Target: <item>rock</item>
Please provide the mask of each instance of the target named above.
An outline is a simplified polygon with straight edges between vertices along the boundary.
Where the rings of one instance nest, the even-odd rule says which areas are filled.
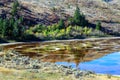
[[[30,64],[29,60],[25,60],[24,63],[25,64]]]
[[[20,65],[20,60],[19,59],[15,61],[16,65]]]
[[[29,60],[31,59],[28,57],[23,57],[22,60],[23,64],[24,64],[27,65],[25,64],[30,64]]]
[[[74,72],[74,74],[75,78],[79,78],[79,77],[83,76],[83,71],[78,71]]]
[[[79,78],[80,74],[77,72],[74,73],[75,78]]]
[[[94,72],[90,71],[82,71],[82,75],[85,76],[92,74],[94,74]]]
[[[79,69],[73,68],[72,69],[73,72],[78,70]]]
[[[0,62],[1,64],[4,60],[3,57],[0,57]]]
[[[64,74],[67,76],[68,75],[74,73],[70,70],[66,70]]]
[[[37,65],[33,65],[33,69],[39,69],[40,67],[40,66],[36,64]]]
[[[51,65],[52,64],[48,62],[44,62],[46,63],[43,63],[43,67],[46,67]]]
[[[5,53],[4,52],[0,52],[0,56],[3,56]]]
[[[21,55],[20,54],[14,50],[12,50],[12,55],[17,56]]]
[[[70,68],[68,66],[62,65],[60,66],[64,68]]]

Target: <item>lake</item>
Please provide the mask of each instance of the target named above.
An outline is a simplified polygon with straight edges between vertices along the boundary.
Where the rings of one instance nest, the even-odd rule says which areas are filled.
[[[69,65],[74,68],[77,68],[81,70],[88,70],[93,71],[97,73],[108,74],[120,75],[120,61],[119,63],[120,55],[120,40],[118,39],[100,39],[96,40],[92,39],[94,40],[74,40],[62,41],[44,42],[40,42],[26,43],[22,43],[7,45],[2,46],[4,50],[14,50],[18,52],[23,56],[28,56],[32,58],[36,58],[44,62],[50,62],[55,63],[59,65],[64,65],[69,66]]]

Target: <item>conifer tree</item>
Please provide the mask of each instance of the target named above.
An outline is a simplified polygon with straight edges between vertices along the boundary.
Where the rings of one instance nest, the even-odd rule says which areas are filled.
[[[74,24],[78,25],[82,25],[80,24],[81,20],[81,16],[79,7],[77,5],[74,15],[74,22],[73,20]]]
[[[101,22],[99,21],[97,21],[96,26],[96,30],[100,30],[101,28]]]
[[[2,28],[3,20],[4,19],[0,18],[0,35],[2,35]]]
[[[58,21],[58,25],[59,29],[64,29],[65,27],[65,25],[63,19],[60,19],[59,23]]]
[[[17,12],[17,10],[19,6],[19,2],[16,0],[15,1],[13,4],[11,14],[12,12],[12,16],[15,16]]]
[[[2,25],[2,37],[4,38],[6,36],[7,28],[7,20],[4,19]]]
[[[76,25],[84,27],[87,26],[88,22],[85,18],[85,16],[82,12],[81,14],[79,7],[77,5],[73,18],[70,18],[69,20],[69,24],[72,25]]]

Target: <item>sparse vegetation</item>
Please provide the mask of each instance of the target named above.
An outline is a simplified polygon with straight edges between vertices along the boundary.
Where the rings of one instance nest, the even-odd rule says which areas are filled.
[[[48,26],[42,25],[40,24],[33,27],[29,28],[30,29],[26,31],[26,34],[29,34],[34,35],[39,38],[43,40],[47,40],[60,39],[68,39],[81,38],[92,37],[94,36],[99,37],[106,36],[108,35],[104,35],[104,33],[100,31],[101,27],[101,23],[99,22],[97,22],[96,27],[96,29],[90,28],[92,27],[86,27],[88,26],[88,22],[85,18],[85,16],[81,13],[79,8],[77,6],[74,14],[74,17],[70,18],[67,22],[68,22],[68,26],[65,25],[65,21],[63,19],[59,19],[61,20],[57,23],[59,24],[55,24]]]
[[[61,18],[58,22],[59,23],[48,25],[40,24],[32,25],[32,27],[29,26],[29,25],[25,25],[24,20],[24,18],[17,13],[21,10],[20,5],[18,1],[14,1],[9,17],[1,18],[0,19],[0,38],[6,39],[19,40],[23,40],[24,38],[24,41],[33,40],[37,40],[37,39],[41,40],[45,40],[62,39],[70,39],[79,38],[77,39],[84,38],[93,37],[97,37],[110,36],[101,31],[101,23],[99,20],[96,24],[96,28],[94,29],[92,26],[88,25],[90,24],[83,13],[82,12],[78,6],[76,6],[76,9],[74,13],[73,17],[69,17],[68,19]],[[52,11],[56,11],[56,9],[54,5]],[[26,26],[28,26],[28,27],[27,30],[25,30]]]

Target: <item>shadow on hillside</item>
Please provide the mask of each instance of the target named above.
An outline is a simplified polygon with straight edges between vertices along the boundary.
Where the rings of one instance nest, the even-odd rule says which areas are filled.
[[[102,26],[100,30],[101,32],[109,34],[109,35],[120,36],[120,34],[116,32],[116,33],[112,30],[110,30]],[[96,24],[90,23],[89,22],[89,26],[91,26],[94,30],[96,28]]]
[[[101,20],[101,22],[108,23],[113,23],[111,24],[118,23],[120,22],[118,22],[113,21],[109,20],[111,21]]]

